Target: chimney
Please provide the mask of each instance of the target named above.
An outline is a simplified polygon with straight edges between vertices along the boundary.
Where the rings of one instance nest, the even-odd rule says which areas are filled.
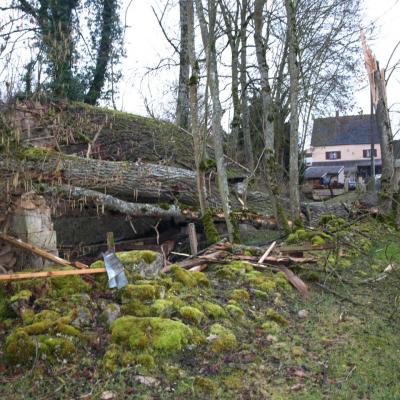
[[[339,112],[340,111],[336,110],[336,118],[340,117],[339,116]]]

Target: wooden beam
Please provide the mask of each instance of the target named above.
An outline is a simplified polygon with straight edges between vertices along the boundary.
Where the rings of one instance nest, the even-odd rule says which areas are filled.
[[[24,242],[21,240],[3,233],[0,233],[0,240],[3,240],[15,246],[32,252],[38,255],[43,258],[51,261],[57,264],[65,266],[80,268],[80,269],[84,268],[88,268],[88,266],[79,262],[73,263],[64,259],[54,255],[46,251],[31,244]]]
[[[74,275],[85,275],[102,273],[106,273],[106,268],[95,268],[91,269],[87,268],[86,269],[49,271],[35,272],[16,273],[10,274],[0,274],[0,281],[10,281],[28,279],[56,277]]]

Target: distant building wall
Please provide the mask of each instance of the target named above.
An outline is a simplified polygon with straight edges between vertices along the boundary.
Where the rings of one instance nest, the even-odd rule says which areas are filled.
[[[340,160],[345,161],[368,160],[370,157],[363,157],[363,151],[371,149],[369,144],[359,144],[357,145],[340,145],[334,146],[314,147],[312,150],[312,157],[313,163],[318,162],[325,162],[336,161]],[[338,150],[340,153],[340,159],[326,159],[326,152],[337,152]],[[376,155],[375,159],[380,159],[381,155],[380,144],[375,144]]]

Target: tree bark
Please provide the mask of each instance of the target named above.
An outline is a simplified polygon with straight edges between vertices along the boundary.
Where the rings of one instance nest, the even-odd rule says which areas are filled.
[[[276,173],[277,167],[274,154],[274,114],[273,110],[274,106],[269,81],[269,67],[266,58],[266,48],[263,37],[263,28],[264,24],[263,11],[266,0],[255,0],[253,17],[255,27],[254,38],[256,49],[256,55],[260,75],[260,79],[262,102],[263,137],[264,137],[266,171],[267,173],[266,180],[268,192],[279,228],[288,230],[288,225],[284,211],[278,200],[279,192],[279,186],[276,177]]]
[[[101,95],[106,77],[107,66],[110,60],[110,58],[113,40],[113,21],[116,17],[117,9],[117,0],[103,0],[101,37],[97,55],[96,64],[93,77],[90,86],[89,90],[85,97],[85,103],[95,105]]]
[[[205,139],[200,127],[198,115],[198,94],[199,72],[199,66],[196,58],[195,49],[194,15],[193,5],[192,0],[190,0],[188,6],[188,14],[187,12],[188,22],[189,48],[189,56],[191,68],[191,75],[189,83],[190,114],[191,122],[196,172],[196,182],[199,200],[200,208],[202,216],[206,214],[208,206],[207,197],[207,192],[205,178],[205,171],[201,168],[201,164],[204,158]]]
[[[208,72],[208,84],[213,105],[212,123],[212,127],[215,156],[217,166],[218,182],[220,196],[230,242],[238,240],[234,227],[231,214],[230,196],[224,158],[223,143],[223,135],[221,123],[222,115],[222,109],[219,97],[219,84],[216,51],[216,40],[215,29],[217,5],[215,0],[208,0],[209,7],[208,11],[209,19],[209,24],[208,28],[204,13],[203,6],[201,0],[195,0],[196,4],[196,8],[199,19],[202,37],[203,45],[206,51],[206,56]]]
[[[376,117],[377,126],[380,138],[382,166],[381,189],[381,209],[384,214],[388,214],[392,209],[394,190],[394,163],[392,147],[393,138],[387,103],[384,71],[379,69],[379,66],[377,62],[377,67],[374,73],[374,78],[377,94]]]
[[[183,216],[179,207],[175,205],[171,205],[167,208],[162,208],[154,204],[132,203],[121,200],[113,196],[89,189],[73,186],[62,185],[58,186],[40,185],[46,195],[47,193],[55,195],[61,194],[65,195],[69,198],[78,199],[87,199],[93,201],[96,205],[100,205],[110,210],[119,212],[123,214],[135,217],[171,218]]]
[[[289,191],[291,214],[292,221],[300,221],[300,208],[299,185],[298,146],[298,130],[299,122],[298,109],[299,87],[298,44],[296,22],[296,0],[285,0],[285,5],[287,17],[287,31],[289,48],[289,52],[288,56],[289,60],[290,90],[290,147],[289,170]]]
[[[179,76],[178,93],[176,117],[176,121],[177,125],[185,129],[189,129],[189,80],[190,68],[189,45],[189,29],[188,25],[189,13],[189,8],[191,5],[192,0],[179,0],[180,12],[180,65]]]
[[[241,107],[241,126],[244,144],[245,157],[249,170],[253,171],[255,166],[252,141],[250,131],[250,115],[248,101],[247,78],[247,14],[248,0],[242,0],[241,15],[241,25],[240,36],[241,44],[240,59],[241,57],[240,66],[240,75],[241,97],[240,105]]]
[[[32,151],[28,149],[20,154],[20,159],[12,155],[0,154],[0,173],[4,176],[18,176],[20,180],[30,181],[53,182],[57,184],[68,184],[107,193],[129,201],[172,202],[176,200],[189,205],[198,205],[196,186],[196,173],[190,170],[154,164],[136,162],[116,162],[97,160],[65,155],[57,152],[37,150]],[[213,192],[212,200],[216,201],[218,197],[215,196],[216,188],[212,184]]]

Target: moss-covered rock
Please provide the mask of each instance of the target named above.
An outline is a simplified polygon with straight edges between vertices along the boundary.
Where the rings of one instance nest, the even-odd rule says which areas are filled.
[[[280,326],[277,322],[273,321],[266,321],[266,322],[262,324],[262,329],[268,334],[275,335],[281,331],[281,327]]]
[[[171,272],[173,276],[175,279],[183,284],[188,287],[196,287],[197,285],[197,281],[195,277],[194,278],[193,273],[192,273],[184,269],[177,265],[173,265],[172,267],[171,265]]]
[[[215,303],[207,301],[204,301],[202,305],[207,315],[215,320],[224,319],[222,318],[227,318],[227,312],[219,305]]]
[[[127,303],[132,300],[141,300],[139,301],[148,300],[153,300],[159,296],[159,286],[150,284],[129,284],[121,290],[121,297],[122,303]]]
[[[134,300],[129,301],[121,306],[121,313],[125,315],[129,315],[133,316],[142,317],[152,316],[152,310],[151,306],[143,303],[142,301],[134,299]]]
[[[233,332],[227,328],[219,324],[213,324],[210,329],[210,334],[208,338],[210,342],[211,348],[213,352],[219,353],[229,351],[236,347],[237,342],[236,338]]]
[[[204,395],[206,396],[216,392],[218,386],[217,385],[212,379],[201,376],[199,376],[195,378],[194,383],[194,389],[196,394],[199,395]]]
[[[151,308],[152,314],[156,316],[167,318],[171,316],[175,310],[174,302],[172,300],[162,299],[158,299],[152,304]]]
[[[192,330],[187,326],[181,322],[157,317],[147,317],[141,318],[130,316],[127,316],[116,319],[112,326],[112,341],[132,350],[139,350],[145,348],[149,351],[163,355],[180,351],[189,343],[192,335]]]
[[[272,308],[268,308],[266,314],[267,318],[279,324],[283,325],[287,325],[288,323],[287,319],[283,317],[283,316],[273,309]]]
[[[242,301],[246,302],[250,299],[250,295],[248,291],[245,289],[236,289],[231,292],[230,297],[233,300],[238,301]]]
[[[238,320],[242,319],[244,316],[244,311],[238,306],[234,304],[228,304],[226,308],[229,314],[233,319]]]
[[[198,324],[205,318],[205,314],[197,308],[189,306],[183,306],[179,311],[183,319],[191,323]]]
[[[4,354],[5,360],[9,363],[13,365],[18,364],[23,364],[27,363],[30,359],[34,357],[35,351],[36,346],[34,341],[25,331],[17,329],[7,337],[4,348]]]

